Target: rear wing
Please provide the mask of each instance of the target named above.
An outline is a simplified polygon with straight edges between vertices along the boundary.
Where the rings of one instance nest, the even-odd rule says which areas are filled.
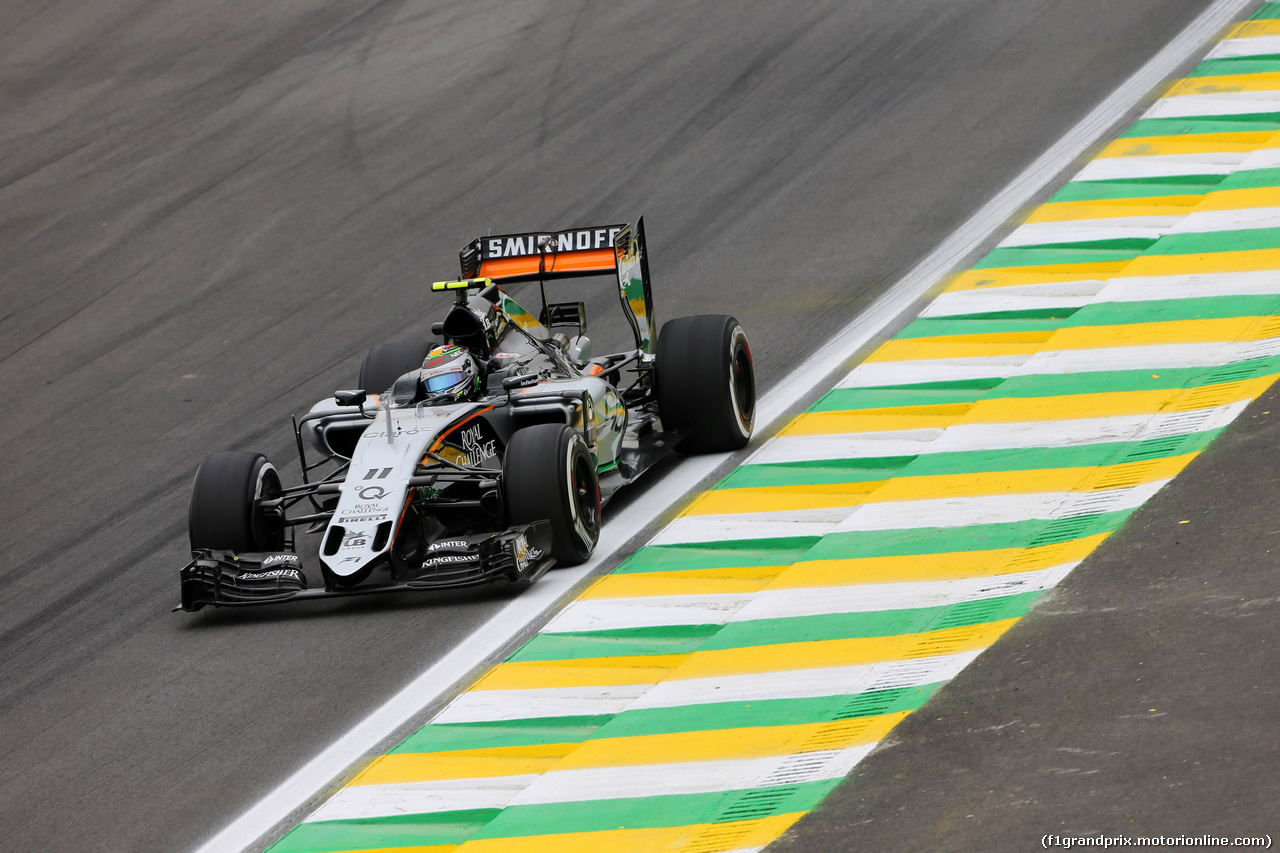
[[[499,284],[529,281],[545,281],[572,277],[615,274],[624,312],[635,336],[637,348],[650,353],[657,342],[642,217],[634,225],[613,225],[554,232],[538,232],[477,238],[460,251],[462,279],[488,278]]]

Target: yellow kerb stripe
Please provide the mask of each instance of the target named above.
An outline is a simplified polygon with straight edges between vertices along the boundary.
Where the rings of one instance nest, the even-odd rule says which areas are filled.
[[[381,756],[351,782],[352,786],[393,784],[419,781],[494,777],[540,773],[545,772],[564,756],[577,747],[577,743],[558,743],[429,753],[398,753]]]
[[[1262,317],[1232,317],[1147,323],[1068,327],[1060,329],[1046,342],[1038,344],[986,343],[959,343],[947,338],[922,338],[890,341],[881,346],[867,361],[872,362],[885,362],[1021,355],[1067,350],[1171,344],[1228,342],[1247,339],[1250,332],[1261,324]]]
[[[766,586],[788,567],[783,565],[772,566],[716,569],[699,569],[664,572],[606,575],[581,596],[578,600],[631,598],[635,597],[755,592]]]
[[[1139,217],[1185,215],[1206,197],[1201,195],[1177,195],[1155,198],[1141,198],[1095,201],[1049,203],[1041,206],[1027,219],[1029,223],[1080,221],[1095,219],[1115,219],[1129,217]]]
[[[795,812],[756,820],[671,827],[580,832],[517,837],[470,840],[457,848],[458,853],[653,853],[658,850],[667,853],[710,853],[710,851],[762,847],[780,836],[806,812]],[[724,846],[691,845],[708,835],[723,837],[726,842]]]
[[[1280,35],[1280,20],[1251,20],[1240,23],[1230,30],[1225,38],[1229,39],[1238,38],[1249,38],[1273,35]]]
[[[1255,187],[1249,188],[1217,190],[1206,196],[1196,211],[1243,209],[1280,206],[1280,187]]]
[[[1241,92],[1270,91],[1280,89],[1280,72],[1260,72],[1250,74],[1192,77],[1181,80],[1173,84],[1166,93],[1164,97],[1174,97],[1186,95],[1209,94]]]
[[[615,686],[657,682],[664,679],[684,679],[860,664],[901,659],[922,654],[921,649],[947,645],[946,653],[986,647],[1016,619],[984,624],[979,630],[972,626],[896,636],[805,642],[695,652],[682,655],[614,657],[545,662],[513,662],[500,665],[471,690],[509,690]],[[661,671],[647,664],[655,660],[679,663]]]
[[[1267,142],[1271,135],[1270,131],[1217,134],[1202,134],[1156,137],[1121,138],[1109,143],[1097,158],[1119,158],[1182,154],[1233,152],[1250,152]]]
[[[473,687],[472,691],[533,689],[614,685],[656,684],[688,657],[688,653],[673,655],[640,655],[554,661],[518,661],[499,664]]]
[[[1183,469],[1195,454],[1181,456],[1115,465],[968,473],[911,477],[900,475],[890,480],[852,485],[862,487],[879,486],[871,490],[857,491],[847,484],[785,486],[714,490],[703,495],[684,512],[686,516],[719,515],[789,511],[809,509],[859,506],[864,504],[949,498],[1076,491],[1093,478],[1103,475],[1118,478],[1133,477],[1131,485],[1167,479]]]
[[[1124,276],[1151,276],[1189,274],[1209,272],[1238,272],[1280,269],[1280,250],[1274,249],[1254,250],[1177,255],[1142,255],[1132,261],[1124,271]]]
[[[1018,620],[1008,619],[977,625],[893,636],[814,641],[695,652],[688,660],[670,675],[670,680],[682,680],[868,664],[955,653],[987,647]]]
[[[1013,572],[1034,571],[1081,560],[1095,549],[1109,534],[1105,533],[1069,541],[1027,549],[1013,548],[917,555],[805,561],[795,564],[772,585],[770,589],[796,588],[943,580],[992,576]],[[1019,562],[1010,565],[1016,557]]]
[[[804,413],[795,418],[780,434],[791,436],[831,435],[917,428],[941,428],[957,423],[1001,423],[1075,419],[1156,412],[1184,391],[1176,388],[1037,397],[994,397],[952,407],[902,407],[895,409],[852,410]],[[1258,394],[1252,388],[1241,391],[1240,400]],[[947,414],[938,413],[930,417],[923,413],[931,409],[949,409]]]
[[[942,428],[954,422],[973,408],[973,402],[956,404],[907,406],[869,409],[813,412],[801,414],[791,421],[779,434],[785,436],[821,435],[854,432],[868,432],[930,428]]]

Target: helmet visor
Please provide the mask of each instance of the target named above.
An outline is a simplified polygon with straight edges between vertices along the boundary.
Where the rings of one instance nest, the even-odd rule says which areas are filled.
[[[433,393],[442,393],[451,390],[462,382],[464,377],[463,371],[459,370],[426,377],[425,382],[428,392]]]

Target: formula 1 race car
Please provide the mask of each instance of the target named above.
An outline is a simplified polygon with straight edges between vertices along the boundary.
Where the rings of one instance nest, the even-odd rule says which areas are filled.
[[[181,569],[181,610],[194,611],[206,605],[249,605],[332,596],[470,586],[498,580],[530,584],[554,564],[573,565],[589,559],[599,537],[602,507],[614,493],[673,450],[690,453],[741,449],[751,437],[755,405],[754,367],[745,332],[732,316],[708,315],[671,319],[656,336],[642,220],[626,225],[479,238],[461,250],[461,279],[434,283],[432,289],[455,297],[443,320],[431,327],[442,342],[387,343],[373,348],[363,362],[357,388],[336,392],[293,423],[303,482],[287,488],[266,456],[246,451],[216,452],[200,464],[188,509],[192,561]],[[592,356],[583,302],[547,302],[546,281],[603,274],[613,278],[636,346],[624,352]],[[294,542],[296,529],[318,535],[318,578],[308,576]],[[514,300],[502,285],[537,281],[543,297],[537,317]]]

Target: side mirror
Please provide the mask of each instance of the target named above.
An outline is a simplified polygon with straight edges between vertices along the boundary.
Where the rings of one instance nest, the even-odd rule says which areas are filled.
[[[367,392],[364,390],[343,390],[335,391],[334,398],[336,403],[340,406],[362,406],[367,398]]]
[[[432,324],[431,329],[433,335],[438,336],[443,336],[443,327],[444,325],[442,321],[437,321]]]

